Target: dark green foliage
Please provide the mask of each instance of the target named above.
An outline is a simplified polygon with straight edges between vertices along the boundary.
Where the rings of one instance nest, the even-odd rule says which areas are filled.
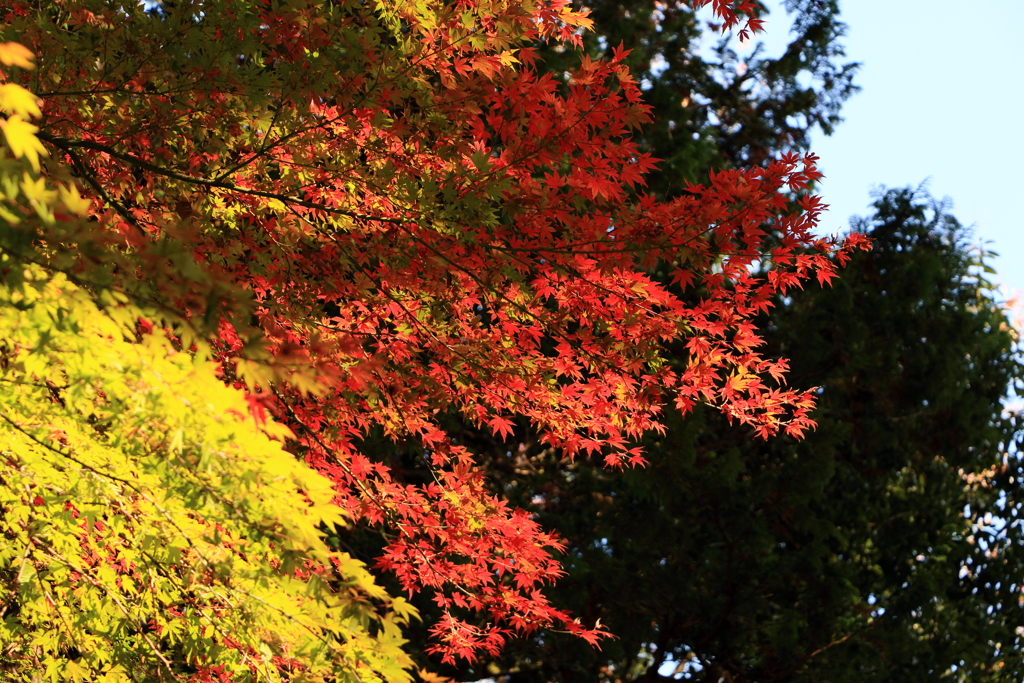
[[[1024,623],[1017,586],[1024,564],[1021,554],[1019,464],[1006,450],[1017,434],[1017,420],[1002,414],[1006,388],[1024,377],[1005,314],[980,276],[984,262],[954,218],[905,189],[880,196],[873,219],[856,224],[874,239],[874,251],[856,257],[831,288],[798,292],[771,315],[771,349],[793,359],[792,383],[820,387],[818,430],[799,443],[783,438],[761,441],[709,411],[673,423],[664,438],[650,444],[647,468],[614,472],[531,449],[492,460],[493,475],[514,502],[536,512],[544,526],[558,530],[570,543],[565,577],[552,592],[557,603],[572,608],[585,622],[600,618],[618,638],[597,651],[562,635],[549,633],[513,644],[503,658],[458,673],[466,681],[491,675],[509,683],[614,680],[660,680],[679,661],[676,678],[707,681],[844,681],[1020,680],[1017,626]],[[1010,522],[1000,535],[1001,517]]]

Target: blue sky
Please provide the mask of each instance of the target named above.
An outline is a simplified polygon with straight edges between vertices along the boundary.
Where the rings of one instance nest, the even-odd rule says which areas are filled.
[[[845,231],[851,214],[869,215],[870,189],[880,184],[890,187],[916,186],[928,179],[928,190],[937,198],[949,197],[953,205],[952,213],[965,225],[974,225],[977,240],[992,240],[989,248],[1002,254],[994,263],[999,283],[1024,291],[1024,89],[1020,85],[1024,70],[1024,46],[1019,27],[1019,11],[1024,8],[1023,0],[980,0],[973,2],[947,0],[839,0],[843,21],[849,26],[845,42],[849,60],[863,63],[856,82],[864,89],[848,101],[843,111],[844,121],[830,138],[818,132],[813,139],[812,150],[821,157],[820,166],[826,177],[820,193],[832,208],[822,221],[823,232]],[[790,24],[779,0],[769,0],[770,13],[764,38],[770,47],[782,45]]]

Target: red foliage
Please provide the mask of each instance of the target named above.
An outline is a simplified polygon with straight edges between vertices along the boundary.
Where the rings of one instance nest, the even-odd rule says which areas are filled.
[[[295,450],[338,483],[338,501],[356,520],[388,527],[395,535],[378,565],[393,572],[409,592],[430,589],[447,616],[433,627],[443,659],[496,651],[510,632],[557,626],[595,642],[601,631],[583,626],[547,602],[540,588],[559,577],[558,539],[487,491],[474,457],[439,428],[438,413],[451,413],[504,439],[514,436],[515,418],[526,419],[566,454],[601,454],[609,465],[643,463],[638,437],[656,429],[666,403],[686,412],[698,402],[711,404],[764,437],[782,430],[797,437],[810,426],[811,394],[783,387],[786,360],[763,357],[754,320],[780,294],[812,277],[826,283],[857,240],[841,245],[811,232],[823,205],[806,191],[820,176],[813,156],[787,156],[762,168],[722,171],[669,202],[642,193],[643,178],[656,161],[640,151],[630,134],[648,119],[648,109],[618,50],[609,62],[582,60],[566,79],[536,69],[535,40],[576,43],[588,20],[561,0],[535,3],[530,11],[518,2],[396,3],[374,13],[357,4],[255,3],[253,8],[229,1],[200,19],[168,8],[160,20],[115,12],[92,0],[69,0],[35,24],[18,16],[19,3],[3,3],[14,35],[40,54],[45,119],[40,136],[78,174],[97,202],[99,223],[157,269],[166,237],[182,241],[203,269],[251,294],[266,357],[252,341],[252,324],[198,292],[175,292],[176,304],[195,318],[222,315],[217,343],[228,381],[250,382],[252,414],[260,422],[268,411],[295,430]],[[417,440],[434,468],[432,484],[407,485],[357,445],[375,428],[393,439]],[[726,29],[759,30],[753,3],[713,0]],[[68,35],[103,35],[90,62]],[[689,356],[682,368],[666,361],[665,344],[683,343]],[[122,69],[102,66],[117,57],[132,64]],[[475,623],[455,615],[477,612]]]

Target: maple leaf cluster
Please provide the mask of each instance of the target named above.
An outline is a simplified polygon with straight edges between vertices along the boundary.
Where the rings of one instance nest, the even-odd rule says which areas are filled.
[[[68,0],[37,8],[23,2],[1,2],[5,40],[16,40],[39,56],[32,77],[10,71],[42,99],[39,133],[51,160],[66,164],[96,207],[87,239],[130,260],[109,275],[115,286],[129,289],[144,281],[147,301],[179,313],[195,337],[213,346],[225,382],[248,389],[253,418],[274,417],[296,434],[290,449],[336,483],[338,503],[354,521],[386,527],[392,539],[379,561],[408,591],[431,590],[447,616],[432,628],[443,660],[496,651],[511,633],[558,626],[593,641],[604,634],[551,605],[540,590],[559,576],[558,539],[489,492],[472,453],[443,430],[438,415],[451,415],[503,438],[513,437],[517,419],[532,422],[548,444],[569,454],[599,455],[611,466],[643,463],[638,437],[657,429],[666,404],[685,412],[703,401],[766,437],[782,430],[797,437],[810,426],[811,393],[783,386],[786,360],[764,357],[755,322],[777,296],[813,277],[825,283],[861,239],[818,238],[813,230],[823,205],[808,191],[820,177],[813,156],[786,155],[762,168],[721,171],[668,202],[643,193],[644,174],[656,164],[631,138],[650,114],[619,50],[608,62],[583,58],[571,74],[544,73],[536,59],[539,40],[576,45],[589,19],[562,0],[340,2],[188,1],[149,4]],[[418,445],[433,472],[431,484],[410,484],[360,444],[373,431]],[[753,3],[712,3],[726,28],[759,29]],[[684,344],[686,364],[669,363],[665,346]]]

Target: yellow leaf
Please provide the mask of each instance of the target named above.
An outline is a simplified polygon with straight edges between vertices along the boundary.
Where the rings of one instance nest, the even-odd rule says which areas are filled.
[[[61,203],[70,211],[79,215],[84,215],[88,212],[91,202],[81,197],[76,185],[70,183],[67,187],[58,183],[57,187]]]
[[[34,69],[34,55],[29,49],[18,43],[12,42],[0,43],[0,60],[4,65],[15,66],[26,69]]]
[[[121,665],[115,665],[99,679],[105,683],[119,683],[122,681],[126,681],[130,680],[126,670]]]
[[[13,114],[5,121],[0,122],[0,128],[2,128],[10,148],[17,158],[24,156],[28,158],[34,170],[39,172],[39,161],[37,157],[41,154],[45,156],[49,153],[35,135],[39,128],[25,121],[17,114]]]
[[[21,218],[20,218],[2,206],[0,206],[0,218],[1,218],[11,225],[16,225],[21,222]]]
[[[64,674],[75,682],[83,681],[89,676],[88,671],[83,668],[73,660],[68,660],[65,666]]]
[[[419,620],[420,618],[417,608],[400,596],[395,596],[392,600],[391,607],[401,620],[406,623],[413,619]]]
[[[38,105],[38,98],[30,91],[16,84],[9,83],[0,85],[0,109],[11,114],[16,114],[24,118],[32,118],[41,116],[41,111]]]
[[[757,377],[744,373],[742,371],[729,377],[726,384],[729,389],[738,392],[743,392],[753,383],[756,378]]]
[[[16,178],[11,175],[3,174],[0,178],[0,184],[2,184],[4,194],[8,200],[12,200],[16,199],[19,193],[18,182]]]
[[[25,171],[21,184],[21,188],[27,199],[43,204],[49,204],[57,193],[47,189],[45,178],[41,178],[34,179]]]

